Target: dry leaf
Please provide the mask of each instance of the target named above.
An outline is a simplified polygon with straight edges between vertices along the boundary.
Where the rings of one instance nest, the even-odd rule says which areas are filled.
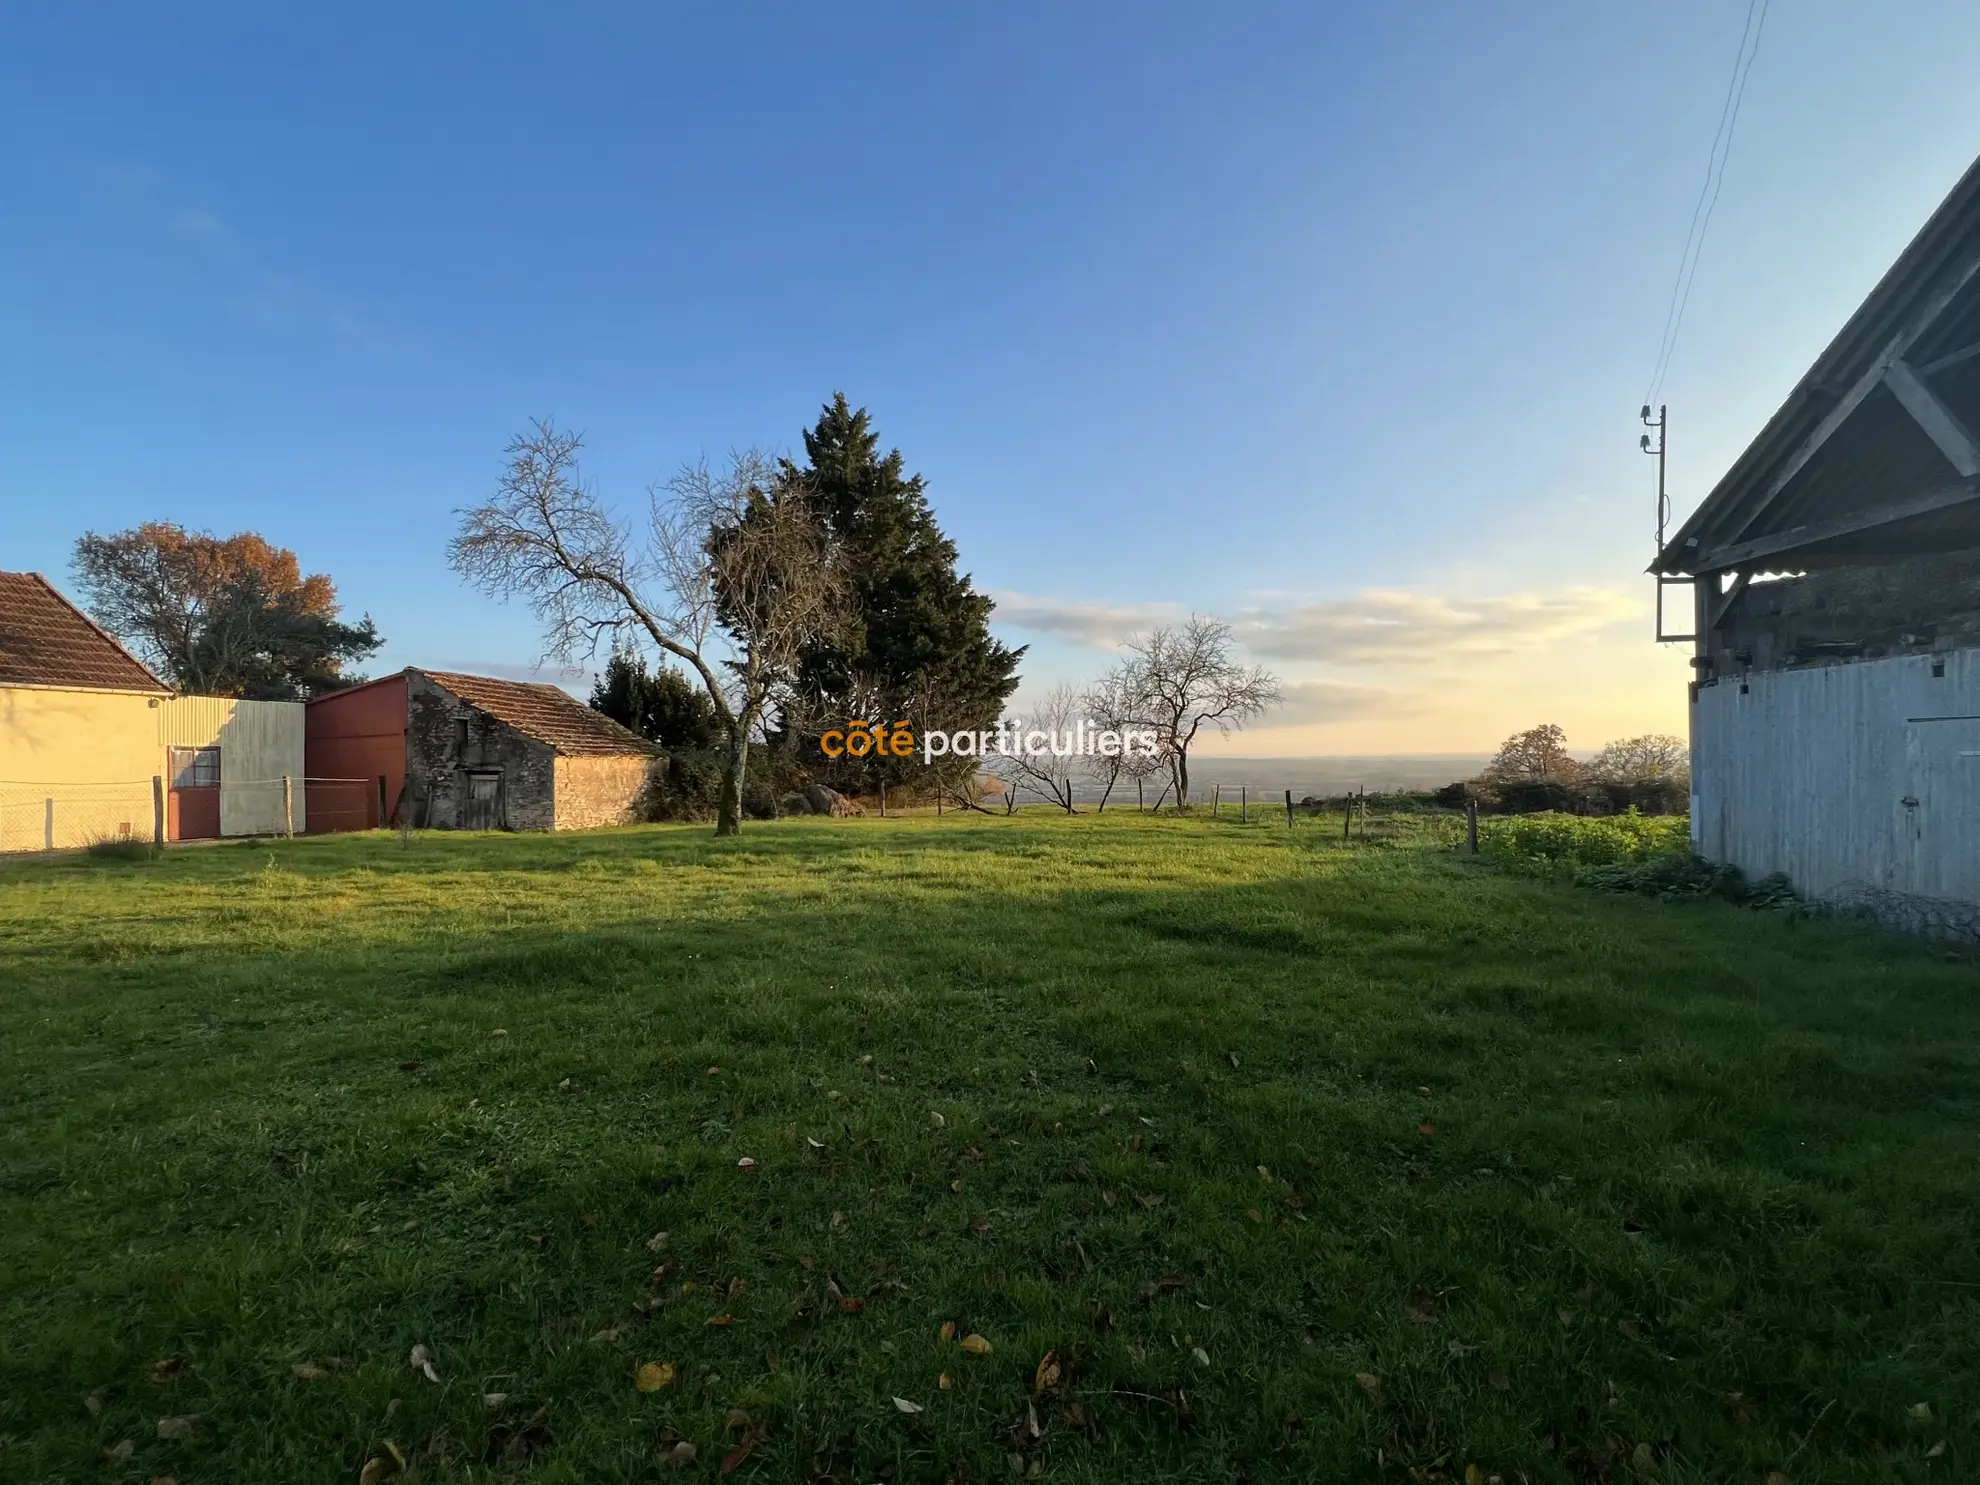
[[[922,1406],[914,1402],[895,1395],[892,1400],[895,1406],[901,1413],[911,1415],[920,1413],[924,1410]]]
[[[690,1442],[683,1440],[676,1443],[663,1457],[662,1463],[668,1468],[677,1469],[690,1465],[696,1460],[696,1447]]]
[[[964,1188],[964,1182],[960,1177],[951,1182],[950,1188],[953,1193],[960,1193]]]
[[[1200,1365],[1208,1366],[1210,1362],[1209,1355],[1205,1349],[1199,1346],[1192,1349],[1192,1354]]]
[[[103,1389],[97,1389],[86,1395],[82,1400],[85,1410],[93,1417],[100,1416],[103,1410]]]
[[[389,1457],[379,1455],[368,1458],[361,1471],[359,1478],[359,1485],[375,1485],[389,1478],[395,1471],[395,1466]]]
[[[113,1446],[108,1446],[100,1450],[101,1457],[108,1462],[122,1463],[129,1460],[134,1455],[134,1441],[125,1438]]]
[[[328,1371],[324,1368],[309,1362],[304,1362],[292,1365],[292,1374],[296,1379],[308,1382],[319,1381],[328,1377]]]
[[[149,1370],[150,1380],[160,1383],[174,1380],[189,1370],[189,1365],[183,1357],[173,1356],[154,1362]]]
[[[727,1411],[725,1418],[725,1428],[730,1431],[746,1430],[750,1425],[751,1421],[749,1414],[741,1408],[732,1408]]]
[[[391,1439],[387,1438],[382,1441],[385,1448],[400,1470],[404,1471],[407,1467],[407,1462],[403,1453]]]
[[[706,1327],[725,1328],[731,1327],[734,1323],[733,1317],[725,1312],[710,1317],[704,1322]]]
[[[635,1377],[636,1387],[640,1392],[649,1393],[664,1389],[674,1382],[677,1370],[672,1363],[647,1362],[638,1368]]]
[[[666,1249],[669,1241],[669,1233],[663,1230],[655,1233],[645,1242],[648,1250],[657,1253]]]
[[[979,1235],[985,1234],[989,1230],[990,1222],[987,1216],[979,1216],[972,1219],[969,1225],[971,1231]]]
[[[849,1228],[849,1223],[842,1211],[834,1211],[829,1222],[830,1230],[838,1234],[845,1234]]]
[[[1790,1478],[1782,1471],[1770,1471],[1765,1478],[1764,1485],[1792,1485]]]
[[[1144,1208],[1152,1209],[1163,1204],[1165,1198],[1160,1194],[1152,1193],[1148,1194],[1137,1194],[1136,1199]]]
[[[982,1355],[992,1353],[992,1345],[986,1338],[979,1333],[972,1332],[966,1335],[960,1343],[962,1349],[972,1354]]]
[[[1046,1353],[1037,1364],[1034,1375],[1034,1392],[1042,1393],[1058,1386],[1063,1376],[1063,1367],[1059,1354],[1055,1349]]]
[[[1427,1121],[1419,1124],[1419,1134],[1426,1136],[1434,1136],[1436,1129],[1436,1125],[1432,1122]]]
[[[441,1379],[436,1369],[433,1356],[425,1344],[416,1344],[410,1352],[409,1361],[410,1367],[421,1372],[430,1382],[439,1383]]]
[[[1233,1051],[1226,1054],[1232,1068],[1237,1069],[1240,1065],[1238,1054]]]
[[[1379,1377],[1373,1374],[1365,1372],[1359,1372],[1354,1375],[1357,1383],[1366,1391],[1372,1394],[1380,1390],[1381,1383]]]
[[[737,1164],[738,1168],[746,1171],[755,1169],[757,1164],[754,1158],[747,1156],[743,1156],[738,1159]]]
[[[1928,1402],[1921,1402],[1912,1406],[1908,1410],[1908,1418],[1915,1423],[1926,1424],[1931,1422],[1933,1418],[1933,1412]]]
[[[1943,1455],[1947,1446],[1945,1440],[1941,1439],[1925,1451],[1925,1458],[1937,1458]]]
[[[938,1388],[941,1390],[949,1390],[952,1385],[951,1379],[949,1373],[943,1372],[938,1376]]]
[[[954,1340],[956,1328],[954,1321],[945,1321],[940,1328],[939,1339],[944,1342]]]
[[[825,1143],[807,1135],[806,1142],[812,1148],[818,1150],[822,1150],[826,1148]]]
[[[493,1410],[499,1410],[507,1403],[509,1395],[501,1392],[491,1392],[482,1394],[482,1399],[486,1408]]]
[[[752,1454],[757,1442],[754,1436],[743,1440],[738,1446],[727,1453],[721,1461],[718,1471],[718,1476],[725,1476],[741,1466]]]
[[[194,1433],[198,1415],[186,1415],[186,1416],[162,1418],[157,1421],[156,1428],[157,1437],[164,1440],[178,1440],[188,1438]]]
[[[938,1128],[943,1128],[946,1124],[946,1119],[939,1111],[931,1110],[929,1116],[931,1127]]]

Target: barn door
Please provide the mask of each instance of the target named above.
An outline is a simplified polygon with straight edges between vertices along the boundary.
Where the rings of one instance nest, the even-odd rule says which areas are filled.
[[[1980,716],[1916,717],[1909,722],[1907,740],[1908,792],[1904,797],[1907,890],[1918,897],[1973,903],[1980,902]]]
[[[467,790],[462,828],[478,830],[494,830],[502,828],[502,775],[494,772],[474,772],[467,775]]]

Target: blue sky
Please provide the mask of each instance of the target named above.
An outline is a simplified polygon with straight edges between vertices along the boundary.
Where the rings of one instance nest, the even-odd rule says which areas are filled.
[[[1220,613],[1294,686],[1287,712],[1235,746],[1246,752],[1471,751],[1532,720],[1560,719],[1586,748],[1624,732],[1683,729],[1684,655],[1648,642],[1649,477],[1634,423],[1747,7],[1729,0],[1645,9],[1615,5],[720,7],[193,8],[55,7],[12,13],[0,59],[0,346],[0,566],[64,574],[75,535],[155,519],[262,532],[336,578],[349,610],[371,612],[392,643],[374,665],[527,666],[540,650],[527,614],[465,590],[443,564],[455,510],[490,489],[505,439],[539,414],[586,430],[588,475],[626,507],[684,460],[746,444],[790,445],[835,388],[866,405],[917,470],[1008,636],[1034,645],[1027,683],[1095,673],[1123,630],[1189,609]],[[1668,386],[1679,512],[1709,487],[1979,149],[1980,6],[1775,0]]]

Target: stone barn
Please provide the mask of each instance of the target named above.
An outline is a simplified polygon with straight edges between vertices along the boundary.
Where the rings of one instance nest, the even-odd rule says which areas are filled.
[[[1693,579],[1692,831],[1695,850],[1753,875],[1783,873],[1806,895],[1864,906],[1889,923],[1973,938],[1980,929],[1980,435],[1980,162],[1975,163],[1791,393],[1786,402],[1659,554],[1652,570],[1665,579]]]
[[[322,791],[309,817],[317,830],[370,828],[379,824],[403,824],[418,828],[537,830],[577,829],[628,823],[658,752],[653,745],[554,686],[411,668],[399,674],[317,698],[308,704],[306,739],[311,792]]]

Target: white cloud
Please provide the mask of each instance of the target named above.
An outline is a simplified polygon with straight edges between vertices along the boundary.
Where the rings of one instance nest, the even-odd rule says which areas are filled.
[[[1168,604],[1111,605],[1094,602],[1064,601],[998,590],[992,594],[997,606],[992,621],[1032,632],[1052,635],[1081,644],[1113,650],[1128,636],[1152,626],[1186,617],[1183,610]]]
[[[1611,588],[1576,586],[1549,591],[1517,593],[1479,599],[1452,599],[1397,589],[1370,589],[1349,597],[1284,608],[1251,608],[1231,619],[1234,634],[1254,655],[1274,660],[1345,664],[1432,662],[1451,655],[1478,657],[1527,650],[1593,632],[1642,615],[1643,603]],[[1051,599],[1005,591],[995,594],[997,622],[1099,648],[1113,649],[1132,633],[1185,617],[1185,610],[1173,604],[1119,604]]]

